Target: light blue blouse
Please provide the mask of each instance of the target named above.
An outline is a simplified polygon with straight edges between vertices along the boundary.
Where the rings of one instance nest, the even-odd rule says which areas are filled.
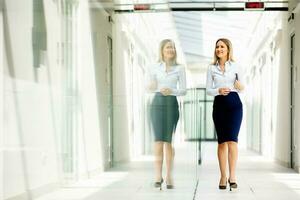
[[[157,85],[157,89],[151,92],[159,92],[163,88],[170,88],[172,91],[171,95],[174,96],[181,96],[186,94],[186,73],[184,67],[180,65],[176,65],[172,66],[168,72],[166,72],[166,67],[165,63],[161,62],[163,63],[159,63],[149,66],[148,69],[148,84],[151,82],[156,81]]]
[[[231,89],[229,90],[236,92],[240,92],[240,91],[234,88],[234,83],[237,78],[244,86],[244,82],[242,70],[240,66],[234,62],[228,60],[225,64],[225,69],[224,73],[222,72],[220,67],[218,63],[215,65],[211,64],[208,68],[207,73],[206,87],[208,96],[209,95],[215,96],[219,95],[219,88],[223,88],[226,87]]]

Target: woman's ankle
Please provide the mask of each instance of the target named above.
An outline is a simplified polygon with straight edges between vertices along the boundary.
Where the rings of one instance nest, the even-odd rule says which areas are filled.
[[[167,184],[170,183],[170,185],[173,181],[173,178],[171,176],[167,176],[166,178],[166,182]]]
[[[236,177],[234,176],[230,176],[229,179],[230,182],[236,182]]]

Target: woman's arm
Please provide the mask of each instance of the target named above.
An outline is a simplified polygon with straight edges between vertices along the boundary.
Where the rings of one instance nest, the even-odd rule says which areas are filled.
[[[212,73],[211,66],[209,66],[207,72],[206,87],[206,91],[208,95],[215,96],[219,95],[219,90],[218,88],[214,88],[213,83],[214,81]]]
[[[238,69],[236,75],[236,79],[234,85],[235,89],[237,89],[239,91],[243,91],[244,89],[244,74],[242,68],[238,66]]]
[[[175,95],[176,96],[181,96],[185,95],[187,90],[186,89],[186,75],[185,68],[181,66],[180,65],[179,72],[178,87],[177,89],[173,89],[171,94]]]
[[[154,92],[157,88],[157,82],[155,74],[153,69],[150,68],[154,66],[148,66],[146,69],[146,79],[145,88],[147,92]]]

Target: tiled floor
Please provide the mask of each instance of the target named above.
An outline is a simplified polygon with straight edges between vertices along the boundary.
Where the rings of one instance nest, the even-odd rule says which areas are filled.
[[[216,157],[216,143],[209,143],[202,146],[203,163],[199,168],[191,162],[195,157],[193,151],[194,147],[185,148],[181,147],[177,147],[176,159],[174,171],[175,189],[171,190],[167,190],[164,184],[163,191],[153,188],[153,162],[151,157],[145,157],[141,160],[138,160],[125,165],[121,165],[92,179],[83,181],[38,198],[38,200],[138,200],[191,200],[195,199],[200,200],[233,200],[237,199],[242,200],[300,200],[300,175],[289,169],[277,165],[256,154],[246,151],[241,150],[240,152],[237,171],[239,188],[231,193],[228,189],[221,192],[218,188],[219,175]]]
[[[215,148],[212,148],[212,145],[204,145],[203,149],[204,155],[204,162],[199,171],[199,181],[196,198],[198,200],[202,199],[213,200],[233,200],[237,199],[242,200],[296,200],[300,200],[300,174],[295,173],[293,170],[280,166],[265,158],[249,151],[241,150],[239,156],[237,173],[238,183],[238,189],[234,191],[230,192],[229,189],[222,191],[218,190],[217,187],[219,177],[217,161],[215,157],[210,155],[216,155]]]

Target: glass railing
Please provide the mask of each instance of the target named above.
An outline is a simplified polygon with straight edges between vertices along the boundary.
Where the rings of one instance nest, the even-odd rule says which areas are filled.
[[[213,122],[212,117],[213,97],[206,95],[206,88],[192,88],[188,89],[187,93],[183,101],[183,111],[182,109],[183,114],[184,126],[185,140],[189,142],[198,142],[198,163],[201,164],[201,141],[215,141],[217,140]]]

